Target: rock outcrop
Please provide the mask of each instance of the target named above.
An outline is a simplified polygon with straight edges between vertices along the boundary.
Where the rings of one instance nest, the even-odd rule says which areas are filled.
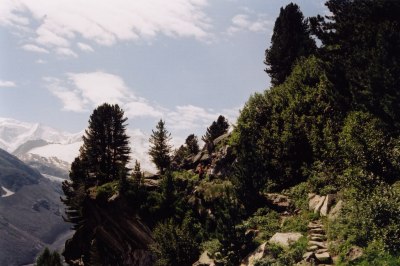
[[[335,194],[329,194],[325,196],[321,196],[313,193],[308,194],[309,204],[309,210],[314,211],[314,213],[318,213],[322,216],[327,216],[331,219],[332,219],[336,218],[341,209],[343,204],[341,200],[337,201],[337,195]]]
[[[85,256],[90,255],[91,259],[95,258],[110,265],[152,265],[153,259],[152,254],[149,250],[149,246],[154,242],[150,229],[135,216],[134,212],[125,200],[117,196],[112,196],[105,202],[95,198],[87,198],[84,203],[84,210],[87,218],[77,230],[72,239],[67,240],[65,244],[65,250],[63,254],[67,262],[71,265],[79,265],[83,260],[86,266]]]
[[[284,247],[288,247],[292,244],[298,241],[302,236],[302,234],[297,232],[291,232],[287,233],[275,233],[271,238],[269,241],[269,243],[277,244],[280,245]]]

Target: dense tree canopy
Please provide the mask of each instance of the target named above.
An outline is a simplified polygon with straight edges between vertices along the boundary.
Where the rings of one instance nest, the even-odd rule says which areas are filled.
[[[291,3],[284,8],[281,8],[279,16],[276,20],[271,41],[271,47],[264,52],[266,56],[264,63],[268,66],[265,70],[270,76],[272,85],[276,86],[284,82],[286,78],[290,75],[291,71],[297,60],[301,57],[306,57],[315,52],[316,48],[315,42],[310,36],[308,24],[299,8],[296,4]]]

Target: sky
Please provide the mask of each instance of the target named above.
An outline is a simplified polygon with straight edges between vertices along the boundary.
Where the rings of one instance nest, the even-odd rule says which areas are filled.
[[[291,2],[297,3],[306,17],[324,13],[326,9],[322,0],[285,1],[280,0],[114,0],[0,0],[0,116],[28,122],[39,123],[67,132],[78,132],[87,127],[89,117],[94,108],[105,102],[118,104],[124,109],[130,128],[140,129],[148,135],[160,119],[165,120],[167,129],[177,138],[181,139],[192,133],[202,136],[207,128],[221,113],[233,124],[240,110],[251,94],[268,89],[270,84],[263,64],[265,49],[269,47],[274,23],[280,8]]]

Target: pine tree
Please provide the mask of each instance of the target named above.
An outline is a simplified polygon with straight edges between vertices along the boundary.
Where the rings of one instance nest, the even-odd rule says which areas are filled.
[[[130,147],[129,146],[129,137],[125,134],[127,118],[124,118],[124,111],[117,105],[112,105],[105,103],[94,110],[93,114],[90,117],[88,129],[85,131],[86,135],[83,138],[84,143],[82,147],[81,154],[82,158],[86,161],[86,165],[90,181],[94,184],[99,185],[115,180],[120,180],[120,173],[127,173],[128,169],[126,167],[129,160]]]
[[[271,84],[275,86],[284,82],[291,72],[296,60],[303,56],[306,57],[315,52],[316,48],[315,42],[310,36],[309,28],[307,22],[304,18],[302,13],[296,4],[291,3],[284,8],[281,8],[279,16],[275,22],[274,29],[271,41],[271,47],[265,51],[266,57],[264,63],[268,66],[265,70],[271,78]]]
[[[89,262],[90,258],[91,241],[93,225],[88,225],[87,221],[90,220],[88,212],[89,191],[91,187],[100,185],[114,181],[118,181],[120,194],[124,193],[127,188],[127,182],[126,178],[128,174],[127,164],[129,160],[130,149],[128,145],[128,137],[125,132],[126,130],[126,119],[123,110],[117,105],[112,105],[105,103],[95,109],[90,117],[88,129],[84,132],[87,134],[83,137],[83,145],[80,150],[80,154],[71,165],[70,180],[63,182],[62,187],[65,197],[61,199],[66,206],[66,215],[65,220],[73,224],[73,229],[77,230],[76,235],[71,239],[67,241],[63,255],[68,262],[84,256],[85,263]],[[75,242],[77,238],[81,241],[79,244]]]
[[[193,133],[186,138],[185,144],[187,145],[188,150],[190,153],[191,154],[197,154],[199,152],[199,148],[197,136],[196,137]]]
[[[166,130],[164,121],[160,120],[156,127],[156,131],[152,130],[152,134],[149,140],[151,145],[150,144],[149,154],[151,157],[154,164],[156,165],[160,172],[160,174],[164,174],[165,170],[169,168],[171,161],[170,152],[171,154],[171,147],[169,143],[171,139],[171,134]]]
[[[210,127],[207,128],[207,132],[206,133],[201,139],[207,143],[212,143],[215,139],[224,134],[228,132],[229,124],[225,117],[221,115],[220,115],[217,120],[212,123]]]
[[[137,183],[137,186],[140,186],[142,182],[143,174],[141,170],[141,168],[140,164],[136,159],[135,164],[133,171],[132,176],[135,182],[136,185]]]

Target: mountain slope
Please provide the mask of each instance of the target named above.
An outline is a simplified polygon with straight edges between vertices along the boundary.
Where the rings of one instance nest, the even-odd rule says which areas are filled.
[[[0,199],[0,265],[19,265],[32,263],[35,257],[45,246],[49,246],[61,235],[66,234],[69,230],[70,225],[64,222],[61,216],[63,212],[63,205],[60,201],[61,189],[61,183],[52,181],[42,176],[36,171],[26,165],[18,159],[5,151],[0,149],[0,185],[4,190]],[[5,197],[4,191],[12,191]]]

